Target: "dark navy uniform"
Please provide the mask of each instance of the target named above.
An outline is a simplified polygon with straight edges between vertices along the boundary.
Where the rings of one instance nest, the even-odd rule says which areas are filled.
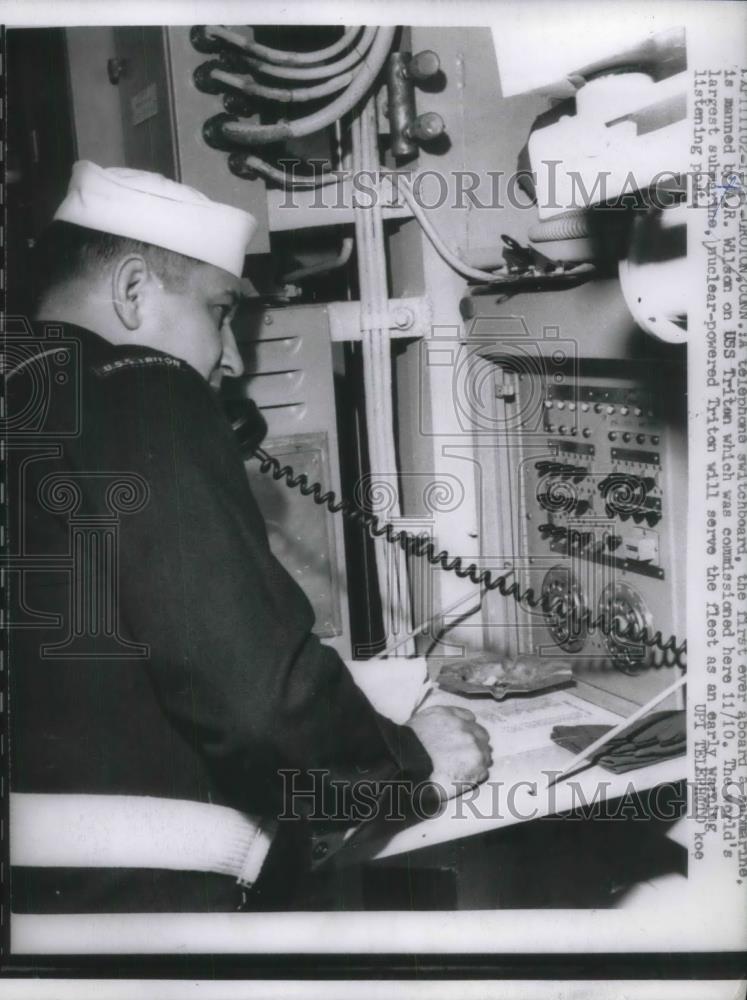
[[[191,366],[149,347],[114,346],[89,331],[67,325],[61,333],[81,346],[74,393],[52,381],[42,438],[11,451],[9,466],[11,548],[22,571],[11,573],[14,590],[10,656],[11,788],[17,792],[127,794],[212,802],[255,814],[274,816],[283,808],[279,769],[328,769],[334,779],[427,778],[432,764],[414,733],[378,715],[356,686],[340,658],[312,634],[313,614],[307,598],[270,552],[263,520],[249,488],[241,455],[217,395]],[[12,906],[17,912],[178,911],[235,909],[239,893],[234,880],[227,876],[168,871],[15,869]],[[113,603],[111,608],[92,607],[76,634],[71,589],[80,585],[70,564],[73,527],[81,538],[92,538],[103,524],[116,543],[114,554],[99,540],[93,562],[106,568],[116,559],[116,592],[92,588],[87,600]],[[34,362],[8,381],[8,414],[22,406]],[[78,430],[54,442],[54,429],[70,424],[70,405],[78,406]],[[108,629],[85,628],[85,624],[106,621]],[[266,870],[277,870],[272,847]],[[65,483],[76,492],[74,503],[64,493]]]

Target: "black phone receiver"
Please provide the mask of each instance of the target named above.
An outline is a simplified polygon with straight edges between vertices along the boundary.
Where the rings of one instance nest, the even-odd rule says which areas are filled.
[[[248,457],[252,455],[255,449],[265,437],[268,429],[265,419],[254,401],[245,397],[243,398],[227,398],[223,400],[224,412],[234,432],[235,437],[243,456]]]

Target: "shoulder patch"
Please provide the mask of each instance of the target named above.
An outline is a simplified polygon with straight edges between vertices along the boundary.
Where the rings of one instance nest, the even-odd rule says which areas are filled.
[[[98,377],[103,378],[122,371],[137,368],[164,367],[178,369],[184,367],[184,363],[179,359],[166,355],[139,355],[137,356],[120,358],[114,361],[94,365],[91,369]]]

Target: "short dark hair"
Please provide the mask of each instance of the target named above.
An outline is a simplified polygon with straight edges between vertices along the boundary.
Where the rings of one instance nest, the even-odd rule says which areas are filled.
[[[36,305],[53,289],[73,281],[101,276],[116,259],[127,253],[137,253],[142,255],[158,278],[169,288],[178,287],[183,284],[191,267],[203,263],[196,259],[144,242],[96,230],[56,219],[42,233],[35,244],[33,257],[34,285],[34,297]]]

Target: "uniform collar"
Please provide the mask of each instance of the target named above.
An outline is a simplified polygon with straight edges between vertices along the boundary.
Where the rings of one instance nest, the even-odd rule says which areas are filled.
[[[130,357],[134,358],[150,355],[166,359],[171,358],[185,368],[190,368],[191,366],[167,353],[149,345],[129,344],[113,344],[105,338],[91,330],[73,323],[46,319],[31,321],[36,335],[49,339],[56,335],[79,340],[86,362],[93,364],[118,358]]]

